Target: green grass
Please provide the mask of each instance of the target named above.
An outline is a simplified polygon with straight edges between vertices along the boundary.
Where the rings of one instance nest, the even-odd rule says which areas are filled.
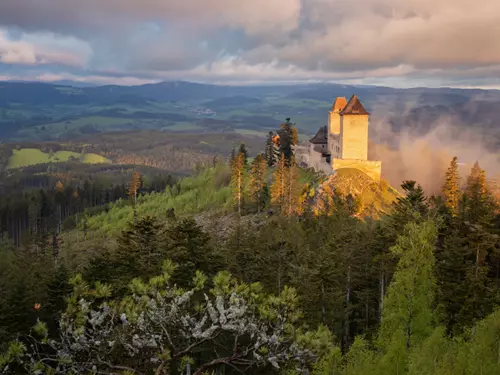
[[[81,155],[79,153],[68,151],[58,151],[50,155],[49,153],[45,153],[39,149],[29,148],[25,148],[17,150],[13,150],[13,154],[9,159],[7,166],[7,169],[16,168],[45,163],[67,162],[72,157],[79,160]],[[92,164],[103,163],[110,163],[110,160],[100,155],[94,154],[84,154],[82,162]]]
[[[176,215],[194,214],[206,211],[228,213],[232,208],[232,194],[229,186],[230,172],[229,167],[225,165],[220,165],[216,167],[204,170],[197,176],[188,177],[181,180],[178,186],[161,193],[155,193],[143,196],[138,199],[136,210],[138,216],[152,216],[160,219],[165,218],[169,209],[174,208]],[[133,218],[133,208],[129,201],[121,200],[111,205],[109,211],[89,218],[88,225],[92,230],[103,231],[108,234],[113,235],[120,233]]]

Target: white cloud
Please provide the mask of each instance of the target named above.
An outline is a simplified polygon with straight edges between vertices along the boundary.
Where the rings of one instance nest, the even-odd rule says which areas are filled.
[[[0,61],[13,64],[36,65],[54,63],[94,70],[113,69],[127,76],[158,78],[229,80],[350,80],[363,83],[385,83],[431,85],[484,85],[483,80],[497,76],[500,69],[500,1],[486,1],[473,4],[465,0],[356,0],[353,4],[340,0],[255,0],[251,1],[229,0],[89,0],[82,2],[63,0],[18,0],[0,2],[0,25],[16,28],[25,32],[20,40],[8,39],[4,30],[0,35]]]
[[[50,64],[79,67],[83,67],[87,58],[91,55],[91,49],[87,44],[70,37],[59,37],[49,33],[37,34],[23,34],[20,40],[13,40],[8,37],[8,33],[6,29],[0,29],[0,62],[7,64],[34,65],[39,65]]]

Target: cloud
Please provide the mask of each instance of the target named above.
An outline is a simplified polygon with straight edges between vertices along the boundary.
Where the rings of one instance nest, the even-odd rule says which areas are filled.
[[[6,64],[35,65],[51,64],[69,66],[84,66],[85,60],[90,53],[90,49],[85,43],[76,41],[75,39],[70,37],[58,38],[51,34],[46,33],[37,35],[23,34],[20,39],[16,40],[10,38],[7,30],[0,29],[0,62]],[[75,47],[80,42],[80,46]],[[80,47],[80,51],[76,50]]]
[[[278,76],[280,80],[317,79],[354,80],[361,83],[388,83],[400,86],[423,85],[500,85],[500,80],[490,81],[500,73],[500,1],[489,1],[473,3],[463,0],[357,0],[353,4],[338,0],[261,0],[245,1],[223,0],[89,0],[82,2],[63,0],[17,0],[0,2],[0,26],[28,35],[52,40],[43,49],[25,39],[8,41],[9,53],[3,53],[3,59],[14,64],[30,64],[54,61],[67,65],[81,65],[82,71],[115,70],[126,76],[135,76],[142,79],[155,79],[174,76],[183,79],[266,81]],[[77,51],[68,48],[70,40],[79,45]],[[90,52],[80,53],[85,45]]]
[[[146,79],[136,78],[138,77],[123,76],[115,77],[117,76],[97,75],[91,74],[82,76],[68,73],[62,73],[58,74],[50,73],[39,73],[34,72],[23,75],[0,75],[0,81],[37,81],[49,83],[56,83],[59,81],[69,81],[89,83],[104,85],[121,85],[125,86],[132,85],[139,85],[160,82],[157,80]]]

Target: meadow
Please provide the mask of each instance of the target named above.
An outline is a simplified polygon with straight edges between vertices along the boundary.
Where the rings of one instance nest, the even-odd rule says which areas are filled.
[[[51,153],[46,153],[39,149],[29,148],[23,148],[21,149],[16,149],[12,150],[12,154],[7,163],[7,169],[18,168],[33,165],[51,163],[66,162],[73,158],[82,162],[90,164],[111,163],[110,160],[100,155],[92,153],[85,153],[81,154],[70,151],[59,151]]]

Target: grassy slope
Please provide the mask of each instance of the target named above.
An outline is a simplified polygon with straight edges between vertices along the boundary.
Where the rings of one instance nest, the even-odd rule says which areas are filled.
[[[165,218],[169,209],[174,208],[176,215],[193,214],[206,211],[219,211],[224,214],[230,211],[232,204],[231,189],[228,185],[230,177],[229,167],[222,165],[215,168],[206,169],[197,176],[189,177],[182,180],[178,186],[160,193],[143,196],[138,199],[137,210],[138,216],[152,216],[160,219]],[[133,208],[128,201],[119,201],[112,205],[109,211],[89,218],[88,224],[91,229],[103,231],[111,235],[119,233],[133,218]]]
[[[19,150],[12,150],[13,154],[9,159],[7,166],[7,168],[17,168],[32,165],[47,163],[66,162],[72,157],[80,160],[80,154],[69,151],[58,151],[51,155],[43,152],[39,149],[29,148],[24,148]],[[110,160],[100,155],[90,153],[84,155],[83,160],[84,163],[96,164],[101,163],[110,163]]]
[[[174,208],[176,215],[195,214],[206,212],[218,213],[223,215],[233,211],[233,204],[231,190],[229,186],[230,176],[230,171],[227,165],[220,165],[215,168],[206,169],[196,176],[185,178],[179,182],[179,186],[172,189],[168,189],[164,192],[140,197],[137,204],[137,216],[152,216],[161,219],[166,218],[168,209]],[[88,218],[89,229],[104,232],[111,235],[118,234],[133,218],[133,208],[130,201],[118,201],[110,207],[108,211]],[[382,183],[381,185],[375,184],[369,188],[363,190],[362,195],[363,205],[373,204],[376,210],[386,211],[399,194],[387,184]],[[369,178],[361,171],[345,169],[335,175],[337,185],[345,189],[342,184],[347,182],[351,187],[351,180],[354,179],[354,185],[365,184]],[[301,170],[300,181],[305,182],[311,182],[317,178],[316,174],[310,170]]]
[[[371,178],[362,171],[352,168],[345,168],[339,170],[328,179],[327,183],[332,183],[343,195],[352,194],[361,198],[362,205],[367,209],[372,205],[376,211],[382,212],[386,212],[390,209],[391,205],[400,195],[396,190],[389,185],[386,181],[382,180],[380,184],[375,183]]]

